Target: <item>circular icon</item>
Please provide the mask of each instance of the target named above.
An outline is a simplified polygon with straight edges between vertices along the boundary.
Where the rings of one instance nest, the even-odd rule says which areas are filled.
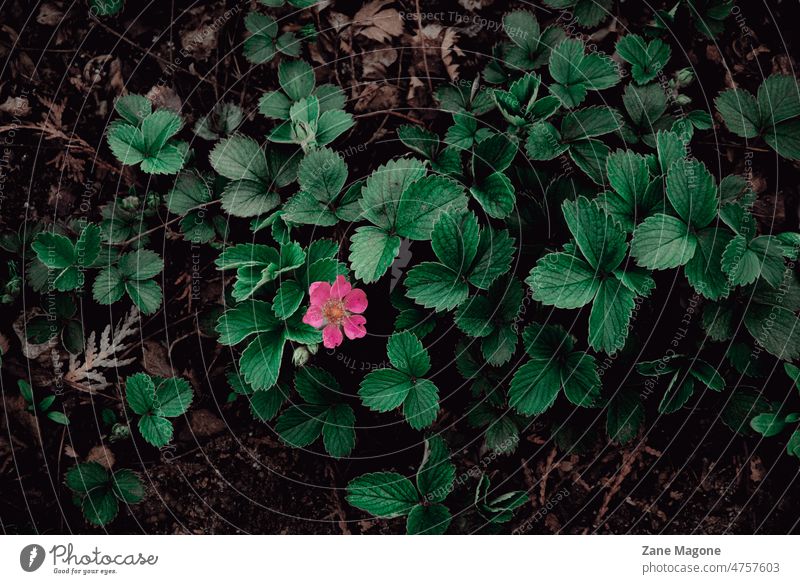
[[[37,544],[30,544],[23,548],[20,554],[20,564],[23,570],[27,572],[33,572],[40,568],[44,561],[46,556],[44,548]]]

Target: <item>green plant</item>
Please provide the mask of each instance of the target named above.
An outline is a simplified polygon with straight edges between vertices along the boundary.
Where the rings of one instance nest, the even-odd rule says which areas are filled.
[[[115,265],[109,266],[100,271],[96,277],[93,287],[93,295],[96,302],[106,305],[118,302],[126,293],[143,314],[154,314],[162,304],[163,293],[160,286],[153,278],[163,270],[164,262],[155,252],[144,249],[140,249],[121,255]]]
[[[151,174],[175,174],[183,168],[188,152],[188,144],[173,138],[182,129],[183,121],[180,115],[168,109],[152,110],[152,103],[144,96],[132,94],[118,99],[115,104],[115,110],[122,119],[111,123],[108,133],[108,144],[116,158],[124,165],[140,166],[143,172]]]
[[[100,254],[100,230],[98,226],[88,223],[80,232],[75,242],[68,237],[51,231],[43,231],[37,235],[31,246],[41,264],[45,266],[47,270],[46,282],[48,290],[57,290],[62,292],[74,290],[83,286],[84,278],[84,270],[93,266]]]
[[[753,416],[750,421],[750,427],[765,438],[776,436],[792,425],[800,422],[800,413],[795,412],[787,413],[783,404],[777,403],[769,406],[770,411],[766,411]],[[787,443],[786,450],[789,455],[800,458],[800,427],[795,427],[791,434]],[[785,362],[784,367],[786,373],[792,381],[795,388],[800,389],[800,368]]]
[[[194,397],[194,393],[189,383],[185,380],[177,377],[167,378],[155,378],[143,373],[137,373],[127,378],[125,383],[126,389],[125,396],[127,404],[134,413],[140,416],[138,424],[138,428],[144,440],[156,447],[163,447],[171,441],[173,434],[173,425],[169,419],[181,416],[187,411]]]
[[[780,155],[791,160],[800,160],[800,142],[797,137],[800,132],[800,89],[795,78],[784,75],[772,75],[763,82],[755,96],[743,89],[730,89],[721,93],[715,100],[716,107],[729,130],[738,136],[748,139],[761,138]]]
[[[112,472],[96,462],[88,462],[75,465],[66,472],[66,485],[72,490],[75,503],[80,507],[86,520],[93,525],[101,527],[107,525],[115,519],[119,512],[120,504],[127,505],[132,505],[140,502],[145,497],[145,489],[140,479],[136,473],[127,469],[122,469]]]
[[[475,494],[475,505],[481,515],[488,521],[493,524],[508,523],[513,517],[514,511],[529,501],[528,493],[524,491],[511,491],[498,495],[495,491],[490,491],[491,487],[491,482],[488,475],[484,474],[479,479]]]
[[[300,42],[294,33],[288,31],[279,35],[278,23],[270,16],[255,12],[250,12],[245,19],[245,27],[251,35],[244,41],[244,54],[248,61],[258,64],[269,62],[279,53],[296,58],[300,52]]]
[[[439,437],[432,437],[425,440],[425,450],[421,464],[416,476],[416,485],[403,475],[393,472],[376,472],[363,475],[351,481],[347,488],[347,500],[350,504],[375,516],[385,518],[407,516],[406,530],[408,534],[424,534],[431,535],[445,533],[451,521],[451,513],[443,503],[451,491],[455,477],[455,467],[450,460],[450,454],[444,440]]]
[[[302,61],[286,61],[279,64],[278,77],[282,91],[273,91],[265,93],[259,101],[259,110],[264,116],[281,122],[268,134],[268,140],[273,142],[300,145],[305,152],[317,147],[328,145],[353,126],[354,122],[351,114],[344,111],[345,96],[340,88],[331,84],[326,84],[316,87],[314,72],[310,65]]]
[[[17,384],[21,394],[27,405],[27,410],[35,414],[38,413],[45,415],[48,419],[58,424],[65,425],[69,425],[70,421],[66,414],[61,411],[51,410],[57,395],[51,394],[46,396],[37,403],[34,397],[33,389],[27,381],[23,380],[18,380]]]
[[[437,416],[439,409],[439,391],[435,384],[424,376],[431,370],[431,363],[429,354],[417,337],[408,331],[393,334],[387,344],[387,354],[392,367],[376,370],[364,377],[359,389],[359,395],[364,405],[374,411],[387,412],[402,406],[404,417],[413,428],[420,429],[430,426]]]

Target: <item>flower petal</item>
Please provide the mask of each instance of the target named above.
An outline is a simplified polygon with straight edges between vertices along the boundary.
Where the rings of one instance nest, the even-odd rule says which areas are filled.
[[[323,330],[323,344],[325,348],[331,349],[340,345],[344,339],[340,327],[329,323]]]
[[[360,289],[352,289],[346,296],[344,299],[344,305],[346,310],[351,313],[359,314],[364,312],[368,305],[366,293]]]
[[[347,337],[352,340],[366,336],[367,331],[365,330],[366,318],[360,315],[353,315],[345,318],[343,321],[344,332]]]
[[[322,327],[325,323],[322,307],[312,304],[303,317],[302,322],[318,329]]]
[[[310,301],[312,306],[321,306],[330,298],[331,292],[331,287],[329,283],[322,281],[312,282],[309,288]]]
[[[347,281],[342,275],[338,275],[334,283],[331,287],[330,293],[330,297],[340,300],[344,298],[351,290],[351,285]]]

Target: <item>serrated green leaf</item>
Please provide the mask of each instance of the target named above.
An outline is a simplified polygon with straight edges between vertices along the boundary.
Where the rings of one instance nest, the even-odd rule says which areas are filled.
[[[419,496],[413,484],[408,479],[397,473],[389,472],[377,472],[363,475],[353,480],[348,484],[346,498],[348,503],[377,517],[392,518],[408,514],[419,501]]]

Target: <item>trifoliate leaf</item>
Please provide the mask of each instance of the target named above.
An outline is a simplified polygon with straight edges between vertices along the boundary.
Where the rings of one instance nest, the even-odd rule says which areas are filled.
[[[616,47],[617,51],[623,59],[632,65],[631,73],[635,81],[639,84],[646,84],[655,79],[661,70],[665,67],[671,56],[670,46],[659,39],[654,39],[648,43],[640,36],[633,34],[628,34],[618,41]]]

